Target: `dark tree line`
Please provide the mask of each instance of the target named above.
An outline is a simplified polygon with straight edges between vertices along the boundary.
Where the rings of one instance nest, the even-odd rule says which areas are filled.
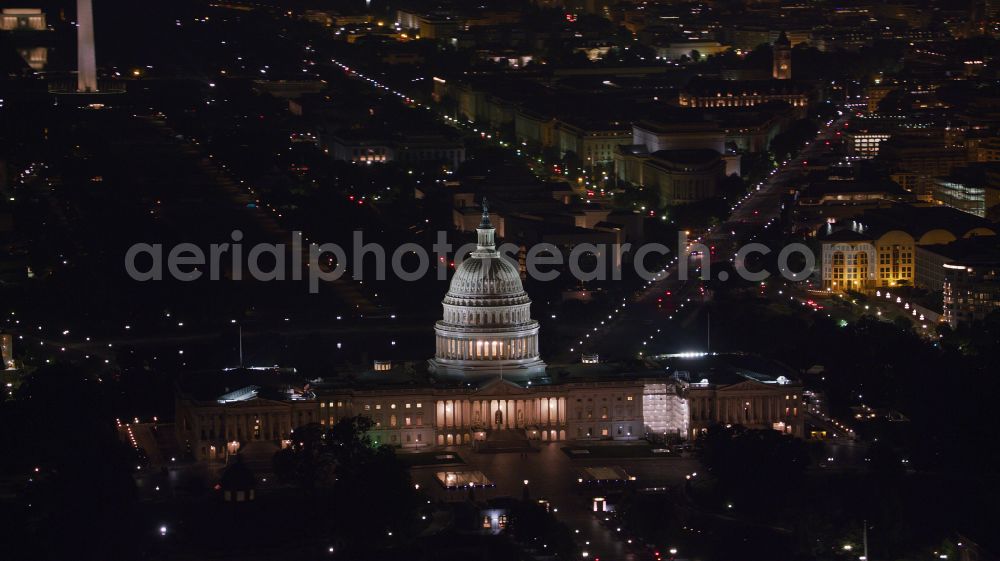
[[[19,389],[15,399],[0,403],[0,468],[7,479],[17,483],[18,496],[13,500],[0,502],[0,541],[11,559],[137,559],[140,555],[140,539],[144,529],[138,521],[135,488],[132,476],[137,464],[137,454],[119,440],[115,431],[111,395],[115,390],[115,383],[102,381],[99,372],[80,367],[59,364],[38,369]]]
[[[739,503],[753,504],[765,512],[780,507],[801,481],[806,469],[810,463],[810,458],[804,441],[772,430],[748,429],[739,425],[726,427],[721,425],[710,428],[701,440],[700,460],[719,483],[721,494]]]
[[[371,549],[373,545],[393,543],[410,534],[414,529],[419,498],[406,469],[398,460],[390,447],[376,444],[368,434],[374,427],[373,421],[365,416],[343,419],[329,428],[314,423],[294,429],[291,446],[276,453],[273,461],[275,474],[283,480],[295,484],[304,491],[304,503],[311,503],[318,514],[329,517],[334,533],[345,545],[347,552],[354,548]]]

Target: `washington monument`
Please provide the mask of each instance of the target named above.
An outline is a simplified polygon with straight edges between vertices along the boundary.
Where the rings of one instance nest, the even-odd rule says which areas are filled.
[[[97,92],[97,81],[92,2],[91,0],[77,0],[78,52],[78,75],[77,92]]]

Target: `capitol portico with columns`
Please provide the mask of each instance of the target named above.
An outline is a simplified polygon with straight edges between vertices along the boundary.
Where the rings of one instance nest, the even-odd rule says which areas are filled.
[[[788,368],[751,355],[691,353],[653,357],[626,363],[602,363],[593,354],[577,364],[546,365],[541,358],[538,323],[530,315],[531,301],[523,287],[517,266],[505,260],[495,249],[495,234],[485,204],[475,252],[458,266],[442,303],[442,318],[434,326],[435,354],[427,363],[376,361],[372,369],[337,377],[305,379],[289,369],[237,369],[209,375],[197,373],[182,377],[177,388],[175,429],[179,448],[195,460],[222,461],[251,444],[257,449],[287,446],[296,427],[311,424],[329,426],[345,418],[362,415],[373,420],[372,438],[378,443],[403,448],[468,445],[483,448],[516,445],[530,448],[530,442],[613,440],[636,440],[650,437],[692,439],[713,424],[739,424],[803,437],[805,411],[801,385]]]

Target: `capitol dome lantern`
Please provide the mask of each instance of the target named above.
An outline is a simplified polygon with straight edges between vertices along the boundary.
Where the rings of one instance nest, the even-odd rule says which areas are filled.
[[[523,288],[517,267],[498,253],[495,246],[495,230],[490,221],[487,204],[484,199],[482,220],[477,230],[477,249],[458,267],[443,301],[443,318],[435,324],[436,348],[435,357],[429,361],[431,372],[439,376],[472,379],[499,377],[521,380],[544,374],[546,364],[540,359],[538,342],[539,324],[530,317],[530,300]]]

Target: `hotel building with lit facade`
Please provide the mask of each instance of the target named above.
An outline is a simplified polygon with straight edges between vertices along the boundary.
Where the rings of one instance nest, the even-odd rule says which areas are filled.
[[[779,364],[748,355],[691,354],[654,356],[631,364],[601,363],[591,354],[580,364],[547,365],[542,361],[538,341],[539,324],[530,316],[530,299],[524,291],[517,267],[497,253],[489,215],[485,211],[478,229],[478,249],[458,266],[442,305],[443,317],[435,326],[435,356],[426,363],[394,363],[376,360],[373,369],[331,379],[304,380],[293,372],[274,369],[241,369],[183,377],[177,388],[175,426],[178,448],[198,461],[222,460],[251,446],[268,452],[290,444],[295,427],[313,423],[329,426],[342,419],[360,415],[373,419],[372,437],[377,443],[406,448],[465,445],[489,449],[495,437],[504,441],[635,440],[651,436],[692,439],[713,424],[740,424],[803,437],[805,409],[796,373]]]
[[[942,294],[943,321],[953,328],[969,327],[1000,309],[1000,236],[978,236],[977,237],[957,240],[947,244],[919,246],[916,253],[918,268],[917,286]]]
[[[972,326],[976,322],[981,321],[1000,310],[1000,252],[994,251],[992,255],[985,257],[972,257],[944,264],[943,301],[943,320],[953,328]]]
[[[821,247],[821,272],[823,289],[833,292],[872,292],[883,287],[914,286],[921,273],[917,269],[917,247],[945,244],[961,239],[996,235],[996,226],[985,220],[949,207],[899,204],[884,208],[871,209],[855,218],[832,222],[822,226],[818,236]]]

